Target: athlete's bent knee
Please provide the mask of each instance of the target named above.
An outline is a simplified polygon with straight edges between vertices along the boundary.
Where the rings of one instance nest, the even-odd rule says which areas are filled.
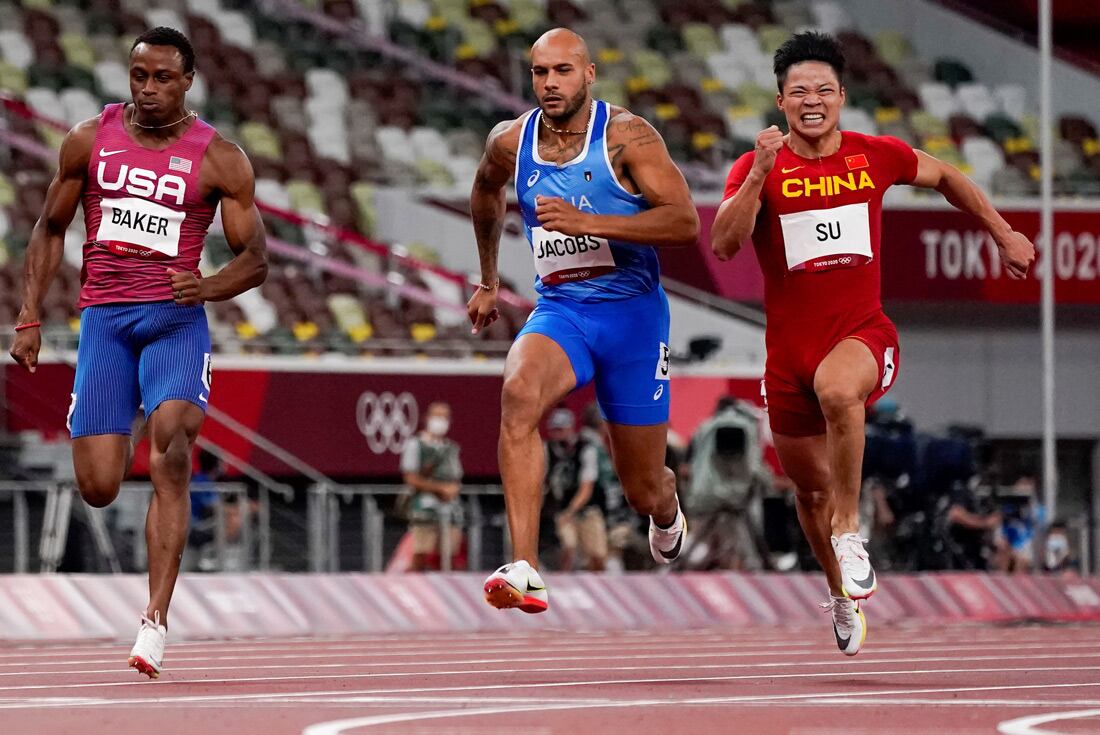
[[[79,492],[83,500],[89,505],[96,508],[102,508],[111,504],[118,495],[121,483],[121,478],[108,477],[103,474],[93,471],[87,474],[78,474],[76,479]]]
[[[538,404],[536,387],[533,382],[519,375],[514,374],[505,379],[503,386],[501,403],[502,411],[502,433],[509,435],[522,434],[537,429],[539,417],[534,407]]]
[[[853,386],[843,385],[825,386],[817,390],[817,397],[823,414],[827,421],[834,422],[842,420],[851,414],[853,410],[863,410],[864,399]]]

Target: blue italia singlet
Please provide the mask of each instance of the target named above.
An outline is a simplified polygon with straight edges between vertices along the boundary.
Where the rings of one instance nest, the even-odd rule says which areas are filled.
[[[612,424],[649,425],[667,422],[669,413],[669,306],[659,279],[659,262],[654,246],[605,239],[590,235],[568,236],[542,228],[536,215],[536,196],[561,198],[582,211],[599,215],[633,216],[650,209],[643,196],[631,194],[619,183],[608,157],[606,137],[611,105],[602,101],[593,102],[584,149],[574,160],[558,165],[542,160],[537,153],[541,110],[532,111],[524,118],[516,165],[516,190],[535,264],[538,303],[518,337],[538,333],[558,343],[570,361],[578,388],[594,380],[600,411]]]
[[[642,195],[631,194],[620,184],[611,165],[606,144],[606,135],[611,105],[599,100],[593,102],[585,145],[578,157],[560,165],[539,158],[537,141],[542,112],[538,109],[529,112],[524,122],[517,159],[515,186],[523,217],[526,236],[532,248],[537,273],[535,287],[541,296],[585,303],[626,299],[651,292],[659,284],[659,263],[655,249],[648,245],[606,240],[592,236],[569,237],[547,231],[541,227],[535,213],[537,196],[562,198],[583,212],[607,215],[631,216],[650,208]]]

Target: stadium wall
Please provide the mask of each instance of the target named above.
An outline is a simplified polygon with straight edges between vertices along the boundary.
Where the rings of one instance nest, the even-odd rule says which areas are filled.
[[[182,575],[173,598],[171,626],[173,640],[243,637],[278,637],[461,631],[550,630],[597,631],[717,628],[752,625],[786,625],[824,621],[818,604],[824,596],[825,581],[815,575],[762,576],[737,573],[701,573],[611,576],[590,574],[555,575],[551,581],[551,608],[546,614],[534,616],[492,609],[481,600],[481,575],[456,573],[431,575],[310,574]],[[953,621],[991,622],[1100,620],[1100,581],[1067,578],[946,574],[891,575],[868,605],[878,623]],[[122,640],[130,638],[147,599],[146,579],[139,575],[16,575],[0,577],[0,642]]]

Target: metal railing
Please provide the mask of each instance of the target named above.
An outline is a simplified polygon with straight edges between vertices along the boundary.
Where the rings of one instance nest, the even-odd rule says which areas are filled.
[[[31,546],[31,525],[28,496],[38,494],[43,496],[43,515],[38,542],[39,571],[45,573],[56,572],[65,554],[74,507],[80,512],[103,566],[115,574],[123,571],[112,530],[119,531],[123,528],[140,529],[144,527],[144,515],[140,512],[148,502],[125,501],[104,509],[96,509],[82,502],[73,483],[66,481],[0,481],[0,497],[10,495],[13,502],[13,532],[12,537],[13,569],[16,574],[30,572]],[[266,486],[259,486],[257,501],[257,520],[253,525],[248,484],[223,482],[204,485],[202,489],[218,493],[219,501],[234,498],[240,513],[240,535],[238,544],[245,552],[243,559],[246,569],[265,569],[269,567],[271,542],[270,515],[270,495]],[[214,504],[213,544],[220,568],[225,568],[230,542],[227,533],[225,502]],[[120,495],[153,494],[151,483],[127,482],[121,485]],[[135,555],[144,560],[144,533],[136,533]],[[128,523],[118,519],[128,513],[137,516]],[[253,545],[253,534],[257,535],[257,543]]]
[[[379,497],[399,497],[409,491],[405,485],[338,485],[317,482],[308,489],[308,514],[310,570],[314,572],[340,572],[340,525],[345,509],[350,507],[355,499],[359,499],[362,531],[361,568],[366,571],[381,572],[385,565],[384,533],[385,515],[378,502]],[[463,485],[460,497],[464,506],[468,568],[484,569],[482,535],[485,519],[481,499],[490,496],[501,496],[503,492],[499,485]],[[454,550],[452,546],[452,529],[455,525],[449,507],[443,504],[439,513],[439,550],[441,571],[451,571]]]

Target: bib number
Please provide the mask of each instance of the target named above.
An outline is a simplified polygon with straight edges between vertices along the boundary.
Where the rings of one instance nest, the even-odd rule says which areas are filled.
[[[862,265],[872,260],[873,256],[870,233],[868,203],[861,203],[826,209],[814,210],[780,215],[780,220],[788,269],[792,271],[814,271]]]
[[[537,226],[532,228],[532,247],[536,271],[542,282],[549,285],[566,282],[591,279],[612,272],[616,266],[607,239],[589,235],[568,236]]]
[[[187,214],[138,197],[122,198],[105,198],[100,201],[101,221],[94,239],[117,256],[162,260],[174,258],[178,255],[181,226]]]

